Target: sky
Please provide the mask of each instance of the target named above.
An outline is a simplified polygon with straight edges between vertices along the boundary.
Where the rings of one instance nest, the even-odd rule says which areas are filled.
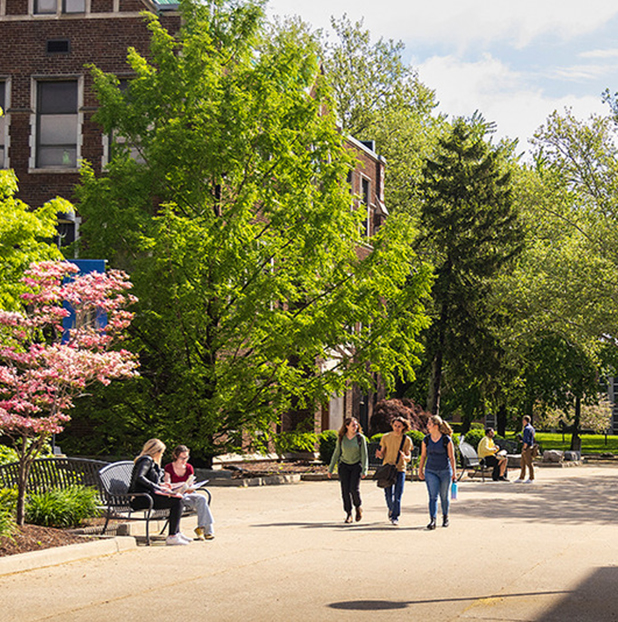
[[[518,138],[521,151],[530,149],[529,139],[555,109],[562,112],[569,107],[577,118],[586,119],[592,114],[607,114],[610,108],[602,102],[602,93],[608,88],[612,94],[618,91],[618,1],[607,0],[442,0],[270,0],[267,9],[269,15],[298,15],[314,27],[328,30],[331,16],[339,18],[345,13],[354,22],[362,19],[374,42],[380,38],[400,40],[405,44],[404,61],[417,70],[421,82],[436,92],[438,111],[453,117],[472,115],[477,109],[488,120],[496,123],[496,137]]]

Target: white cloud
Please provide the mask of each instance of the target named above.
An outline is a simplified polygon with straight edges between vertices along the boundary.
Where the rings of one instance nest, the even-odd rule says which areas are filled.
[[[530,86],[525,73],[515,71],[487,53],[482,60],[472,63],[463,62],[452,56],[441,57],[435,56],[422,63],[414,63],[418,69],[421,81],[429,87],[436,90],[436,96],[440,104],[437,111],[448,114],[450,118],[458,116],[470,116],[477,110],[481,112],[486,120],[495,122],[497,126],[496,138],[518,138],[521,150],[528,149],[528,140],[554,110],[561,112],[569,106],[577,117],[587,118],[592,113],[606,114],[607,110],[598,96],[572,96],[553,98],[543,93],[541,89]]]
[[[345,12],[354,21],[364,17],[366,26],[376,38],[383,36],[387,38],[402,39],[410,44],[414,41],[424,43],[447,43],[460,49],[473,42],[507,41],[521,48],[537,37],[553,34],[562,38],[589,33],[602,26],[611,18],[618,14],[618,7],[613,0],[588,0],[584,2],[564,2],[560,0],[473,0],[412,0],[402,4],[399,0],[327,0],[316,0],[299,4],[297,0],[271,0],[268,9],[271,14],[298,14],[316,27],[328,27],[331,14],[338,18]]]
[[[614,48],[612,49],[602,49],[592,50],[585,52],[580,53],[579,56],[583,58],[600,59],[607,59],[618,58],[618,48]]]

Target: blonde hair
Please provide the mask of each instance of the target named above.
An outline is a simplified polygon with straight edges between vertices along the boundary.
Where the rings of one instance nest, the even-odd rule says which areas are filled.
[[[140,454],[136,457],[135,462],[141,457],[146,455],[151,457],[156,462],[160,465],[160,460],[162,455],[166,448],[166,446],[160,439],[154,438],[147,441],[144,445]],[[154,458],[158,456],[158,459]]]
[[[452,436],[453,432],[451,426],[438,415],[432,415],[429,419],[434,425],[438,426],[440,432],[445,435]]]

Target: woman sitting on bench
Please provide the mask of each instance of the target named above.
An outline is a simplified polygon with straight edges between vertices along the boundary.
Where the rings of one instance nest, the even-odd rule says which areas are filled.
[[[158,439],[150,439],[145,444],[140,454],[136,459],[133,467],[129,489],[129,493],[146,493],[152,500],[152,509],[169,509],[169,534],[166,540],[166,545],[185,545],[192,541],[180,532],[180,520],[183,509],[182,497],[173,493],[169,484],[163,484],[163,470],[161,466],[161,459],[166,447],[164,443]],[[142,496],[135,496],[131,501],[131,507],[135,510],[143,510],[149,507],[148,500]]]
[[[194,479],[194,469],[188,462],[190,451],[185,445],[179,445],[174,450],[172,454],[173,461],[165,466],[164,482],[172,485],[187,482],[189,486],[182,496],[183,504],[186,507],[196,511],[198,516],[198,525],[195,531],[198,540],[210,540],[214,538],[214,520],[205,496],[196,492],[190,485]]]

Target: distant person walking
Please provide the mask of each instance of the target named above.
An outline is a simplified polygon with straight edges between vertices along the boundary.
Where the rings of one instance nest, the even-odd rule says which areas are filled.
[[[401,509],[401,500],[404,487],[406,468],[411,456],[412,440],[404,434],[411,428],[408,420],[402,417],[396,417],[391,423],[393,431],[384,435],[380,441],[380,446],[375,455],[386,464],[394,464],[397,469],[397,478],[394,484],[384,489],[389,519],[393,525],[397,527]]]
[[[456,470],[454,448],[451,437],[452,431],[451,426],[440,418],[437,414],[430,417],[427,423],[427,429],[429,433],[424,438],[422,443],[419,470],[419,476],[421,480],[425,479],[429,497],[429,507],[430,521],[426,528],[433,531],[436,527],[437,511],[437,501],[439,495],[443,517],[442,527],[449,527],[450,483],[456,481]]]
[[[535,441],[535,430],[531,424],[531,420],[530,416],[526,415],[523,418],[523,443],[521,455],[521,471],[518,480],[515,480],[516,483],[524,482],[530,484],[534,482],[533,454]],[[528,469],[529,479],[525,479],[526,473],[526,469]]]
[[[341,487],[341,494],[346,515],[345,523],[352,523],[352,507],[355,507],[355,520],[360,521],[362,517],[362,504],[360,492],[360,480],[366,476],[368,469],[368,460],[367,439],[362,433],[361,427],[357,419],[350,417],[345,419],[338,433],[338,439],[328,469],[329,479],[336,468],[337,469]]]

